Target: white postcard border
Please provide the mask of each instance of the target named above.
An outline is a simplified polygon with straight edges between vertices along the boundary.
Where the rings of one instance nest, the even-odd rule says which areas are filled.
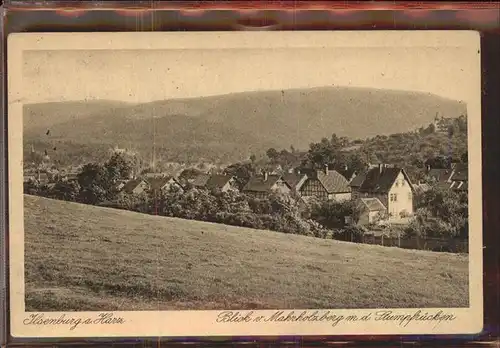
[[[481,105],[480,56],[479,33],[467,31],[392,31],[354,32],[254,32],[168,33],[49,33],[11,34],[8,38],[8,115],[9,183],[10,319],[11,335],[15,337],[84,337],[221,336],[311,335],[410,334],[474,334],[480,332],[483,326],[482,235],[481,130]],[[411,321],[406,327],[396,320],[341,320],[335,325],[330,321],[314,322],[297,322],[255,321],[255,317],[263,316],[267,318],[277,311],[248,310],[240,311],[242,315],[252,312],[252,322],[218,322],[217,318],[222,311],[164,311],[124,312],[26,313],[24,305],[24,262],[22,156],[22,131],[23,80],[22,76],[23,50],[58,50],[193,49],[208,48],[212,49],[298,47],[392,47],[465,47],[478,51],[476,79],[470,82],[471,97],[468,102],[469,194],[470,229],[469,254],[469,308],[425,308],[420,311],[450,313],[456,318],[448,321]],[[359,318],[385,309],[332,310],[329,315],[349,317],[355,315]],[[33,315],[56,320],[74,319],[77,325],[65,324],[38,325],[30,322]],[[394,309],[392,315],[412,315],[420,309]],[[123,323],[104,323],[110,316],[116,319],[123,318]],[[285,315],[293,310],[285,310]],[[303,310],[294,310],[298,314]]]

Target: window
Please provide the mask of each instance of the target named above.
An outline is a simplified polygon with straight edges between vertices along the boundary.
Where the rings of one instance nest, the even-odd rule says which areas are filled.
[[[402,184],[401,182],[402,186],[405,186],[405,180],[402,180]]]
[[[410,191],[408,194],[408,200],[412,200],[412,194]]]
[[[395,187],[399,187],[399,181],[396,181],[395,183]]]
[[[397,194],[390,194],[390,201],[393,202],[397,202]]]

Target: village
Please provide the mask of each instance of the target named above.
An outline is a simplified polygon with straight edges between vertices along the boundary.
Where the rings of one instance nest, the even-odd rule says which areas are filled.
[[[193,189],[210,192],[229,193],[264,201],[272,197],[279,196],[295,202],[302,217],[310,218],[312,206],[320,204],[349,204],[355,208],[339,217],[343,221],[333,227],[353,225],[363,229],[363,241],[386,245],[394,245],[401,246],[401,232],[415,220],[417,209],[416,197],[432,189],[437,189],[467,195],[468,185],[468,169],[465,163],[451,163],[450,168],[434,168],[429,165],[425,168],[425,181],[412,182],[405,168],[389,163],[367,164],[366,169],[361,171],[356,170],[343,163],[326,163],[315,168],[305,167],[299,164],[295,166],[267,163],[252,166],[252,160],[225,167],[212,167],[204,171],[197,168],[184,166],[174,175],[170,172],[160,173],[131,170],[114,181],[112,191],[122,200],[133,200],[146,196],[167,199],[169,193],[186,194]],[[82,184],[81,172],[82,166],[59,171],[52,169],[26,170],[24,174],[25,192],[55,198],[62,198],[50,192],[64,190],[68,187],[56,188],[58,183],[78,187]],[[252,167],[254,171],[230,170],[234,165]],[[105,200],[97,205],[119,208],[123,207]],[[391,244],[390,233],[396,229],[398,241]],[[115,150],[115,155],[119,157],[126,152]],[[355,242],[355,237],[351,235],[347,239]],[[65,196],[61,199],[74,200]],[[126,209],[136,209],[128,205]]]

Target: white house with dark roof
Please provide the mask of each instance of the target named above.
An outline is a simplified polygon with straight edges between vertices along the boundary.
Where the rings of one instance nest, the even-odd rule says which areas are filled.
[[[383,205],[387,208],[390,220],[398,220],[413,214],[413,186],[407,174],[402,168],[380,164],[373,167],[363,174],[362,180],[360,180],[361,184],[357,182],[358,187],[355,188],[355,198],[378,198]]]

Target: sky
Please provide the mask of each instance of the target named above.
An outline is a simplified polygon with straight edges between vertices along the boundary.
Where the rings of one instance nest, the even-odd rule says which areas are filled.
[[[259,48],[140,50],[81,50],[23,51],[23,87],[23,99],[25,103],[49,102],[71,100],[102,99],[138,102],[224,94],[235,92],[328,86],[349,86],[420,91],[467,102],[473,92],[473,81],[477,72],[477,52],[458,47],[382,47],[372,48],[326,47],[322,48],[288,48],[266,49]]]

